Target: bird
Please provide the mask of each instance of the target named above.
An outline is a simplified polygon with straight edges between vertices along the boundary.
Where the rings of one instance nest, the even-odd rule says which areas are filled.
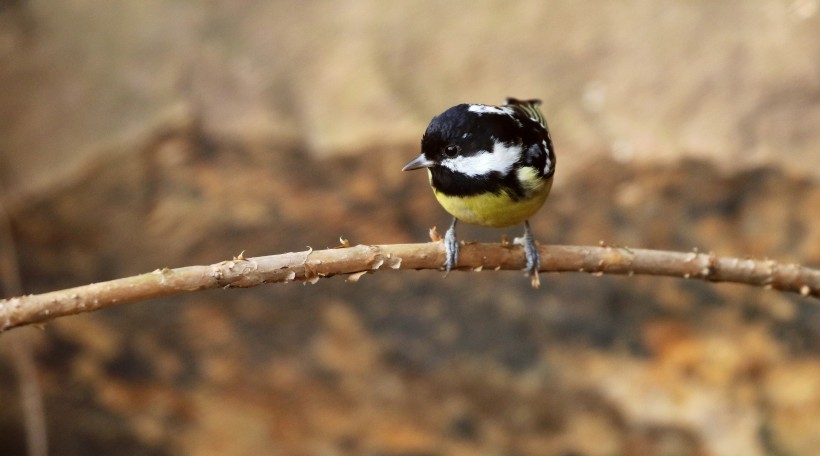
[[[464,103],[451,107],[433,118],[422,137],[420,155],[405,165],[403,171],[427,169],[429,181],[437,201],[454,218],[443,239],[446,252],[444,267],[447,272],[457,266],[460,247],[456,235],[457,221],[488,227],[506,227],[524,223],[523,245],[526,256],[526,271],[532,278],[533,286],[538,286],[538,271],[540,267],[540,256],[528,221],[542,206],[550,193],[556,166],[556,158],[547,122],[539,108],[541,101],[537,99],[521,100],[507,97],[503,105],[470,104]]]

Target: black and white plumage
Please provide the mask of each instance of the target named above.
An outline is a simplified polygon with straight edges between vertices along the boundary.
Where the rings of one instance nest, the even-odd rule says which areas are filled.
[[[445,237],[447,256],[445,267],[448,271],[457,265],[459,245],[455,235],[456,220],[483,226],[502,227],[525,222],[524,248],[527,254],[527,269],[537,282],[539,256],[527,220],[540,208],[550,192],[556,161],[552,142],[546,121],[538,108],[540,100],[521,101],[509,97],[504,105],[462,104],[450,108],[432,119],[422,139],[422,154],[406,165],[403,170],[427,168],[431,185],[439,202],[455,218]]]

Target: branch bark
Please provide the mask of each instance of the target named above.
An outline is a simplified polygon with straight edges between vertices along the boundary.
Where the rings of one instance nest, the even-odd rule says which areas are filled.
[[[314,283],[322,278],[348,274],[348,281],[355,282],[365,273],[388,269],[439,269],[444,261],[444,247],[439,241],[419,244],[365,245],[289,253],[251,258],[240,257],[206,266],[192,266],[173,269],[164,268],[145,274],[40,294],[0,300],[0,332],[20,326],[46,322],[55,318],[148,299],[216,288],[252,287],[265,283],[304,281]],[[652,275],[738,283],[775,289],[820,298],[820,270],[772,261],[719,257],[712,254],[663,251],[604,246],[568,246],[550,245],[541,247],[541,272],[583,272],[595,274]],[[521,270],[526,263],[521,246],[495,243],[491,244],[467,243],[461,247],[458,270]]]

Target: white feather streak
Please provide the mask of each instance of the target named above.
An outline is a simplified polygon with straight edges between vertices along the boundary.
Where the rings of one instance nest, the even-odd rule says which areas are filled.
[[[459,156],[452,158],[448,158],[442,161],[441,165],[446,167],[453,171],[474,177],[488,174],[492,172],[497,172],[503,175],[508,173],[516,162],[520,159],[522,152],[520,145],[514,144],[508,146],[500,142],[496,142],[492,151],[481,151],[474,155],[468,156]]]
[[[475,104],[469,105],[468,111],[475,113],[479,115],[489,113],[494,114],[511,115],[513,111],[510,108],[487,105]]]

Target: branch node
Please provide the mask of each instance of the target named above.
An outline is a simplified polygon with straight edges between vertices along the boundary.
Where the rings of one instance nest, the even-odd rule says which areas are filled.
[[[383,255],[376,255],[370,265],[371,270],[377,270],[384,264],[384,260],[382,256]]]
[[[706,264],[701,270],[700,273],[701,277],[705,280],[710,281],[714,280],[717,270],[718,265],[717,262],[717,257],[711,252],[707,255]]]
[[[389,254],[388,256],[387,263],[388,267],[392,269],[399,269],[401,268],[402,258],[397,256],[393,256]]]

